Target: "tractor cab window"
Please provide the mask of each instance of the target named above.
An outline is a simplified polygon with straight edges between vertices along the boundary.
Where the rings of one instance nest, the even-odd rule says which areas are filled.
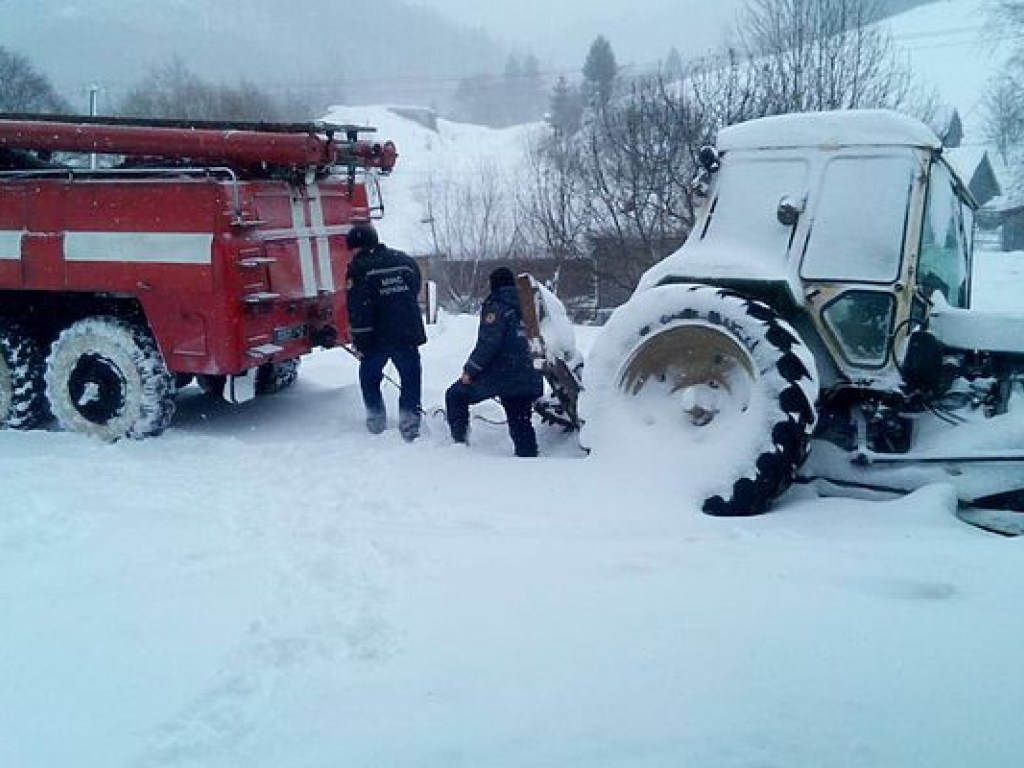
[[[895,282],[900,272],[910,195],[917,166],[917,157],[909,151],[874,155],[847,155],[830,160],[824,171],[800,273],[804,279],[834,282],[865,282],[882,284]]]
[[[917,285],[924,298],[930,297],[935,291],[939,291],[950,305],[957,307],[967,307],[969,266],[968,253],[968,234],[966,230],[962,205],[949,170],[944,164],[936,162],[933,166],[928,190],[925,214],[923,218],[920,245],[920,254],[917,273]]]
[[[713,202],[707,226],[701,236],[728,243],[734,252],[748,254],[766,254],[772,257],[786,257],[794,227],[781,225],[777,216],[777,202],[784,197],[799,197],[805,194],[810,164],[804,158],[747,156],[741,154],[722,165],[717,185],[717,195]]]
[[[894,297],[889,292],[856,290],[846,292],[827,305],[823,310],[823,317],[827,326],[839,343],[844,357],[855,365],[867,367],[882,367],[888,356],[889,340],[892,330],[895,305]]]

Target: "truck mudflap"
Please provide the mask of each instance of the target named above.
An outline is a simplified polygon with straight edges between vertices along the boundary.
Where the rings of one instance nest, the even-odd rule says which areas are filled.
[[[256,390],[257,368],[252,368],[239,375],[231,375],[227,377],[223,392],[224,399],[228,402],[237,404],[246,402],[255,398]]]
[[[530,274],[521,272],[516,279],[517,292],[535,368],[542,371],[551,393],[536,401],[534,408],[544,422],[561,426],[567,431],[579,430],[581,423],[578,411],[578,397],[583,387],[581,382],[583,358],[576,348],[574,334],[564,306],[561,301]]]

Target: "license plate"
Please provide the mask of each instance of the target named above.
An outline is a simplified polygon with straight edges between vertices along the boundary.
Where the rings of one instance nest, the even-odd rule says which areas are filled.
[[[300,339],[306,336],[306,327],[302,324],[294,326],[274,329],[273,340],[277,343]]]

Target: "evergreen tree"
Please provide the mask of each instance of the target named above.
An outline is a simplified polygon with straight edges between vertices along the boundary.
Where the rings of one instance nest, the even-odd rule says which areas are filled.
[[[663,71],[666,79],[671,82],[677,82],[682,80],[684,75],[684,70],[682,58],[677,48],[673,46],[670,50],[663,63]]]
[[[583,70],[584,81],[583,86],[583,91],[587,106],[593,108],[600,108],[608,104],[618,73],[618,67],[615,56],[610,43],[605,37],[599,35],[590,46]]]
[[[512,54],[507,58],[503,78],[503,92],[500,102],[500,113],[497,125],[501,127],[517,123],[523,110],[523,93],[522,68],[518,56]]]
[[[503,104],[501,125],[521,124],[535,120],[542,114],[544,103],[543,85],[536,56],[530,55],[520,57],[514,54],[507,59],[504,75]]]
[[[570,85],[563,75],[555,84],[550,97],[549,106],[548,122],[555,131],[563,135],[571,135],[577,132],[581,125],[583,109],[582,98],[579,89]]]
[[[459,106],[457,117],[471,122],[494,127],[504,127],[537,120],[543,113],[545,97],[537,58],[531,55],[521,56],[514,54],[507,58],[504,70],[500,77],[488,74],[479,74],[459,81],[455,96]]]
[[[502,91],[502,84],[494,76],[487,74],[479,74],[460,80],[456,90],[455,99],[459,106],[456,114],[457,118],[469,122],[483,125],[496,126],[502,124],[504,110],[500,103],[498,96]]]
[[[544,111],[546,98],[544,91],[545,87],[538,60],[532,53],[523,58],[521,77],[522,77],[523,111],[522,118],[526,121],[532,121],[540,118]]]

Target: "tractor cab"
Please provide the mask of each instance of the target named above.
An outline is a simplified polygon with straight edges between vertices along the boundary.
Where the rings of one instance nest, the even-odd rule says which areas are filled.
[[[751,297],[762,299],[795,325],[816,351],[824,387],[850,382],[884,391],[901,387],[900,364],[909,334],[926,323],[936,290],[950,307],[969,308],[974,203],[964,184],[942,156],[940,141],[921,123],[891,112],[878,110],[777,116],[722,129],[714,156],[705,205],[689,241],[645,276],[640,288],[670,282],[697,282],[734,288]]]

